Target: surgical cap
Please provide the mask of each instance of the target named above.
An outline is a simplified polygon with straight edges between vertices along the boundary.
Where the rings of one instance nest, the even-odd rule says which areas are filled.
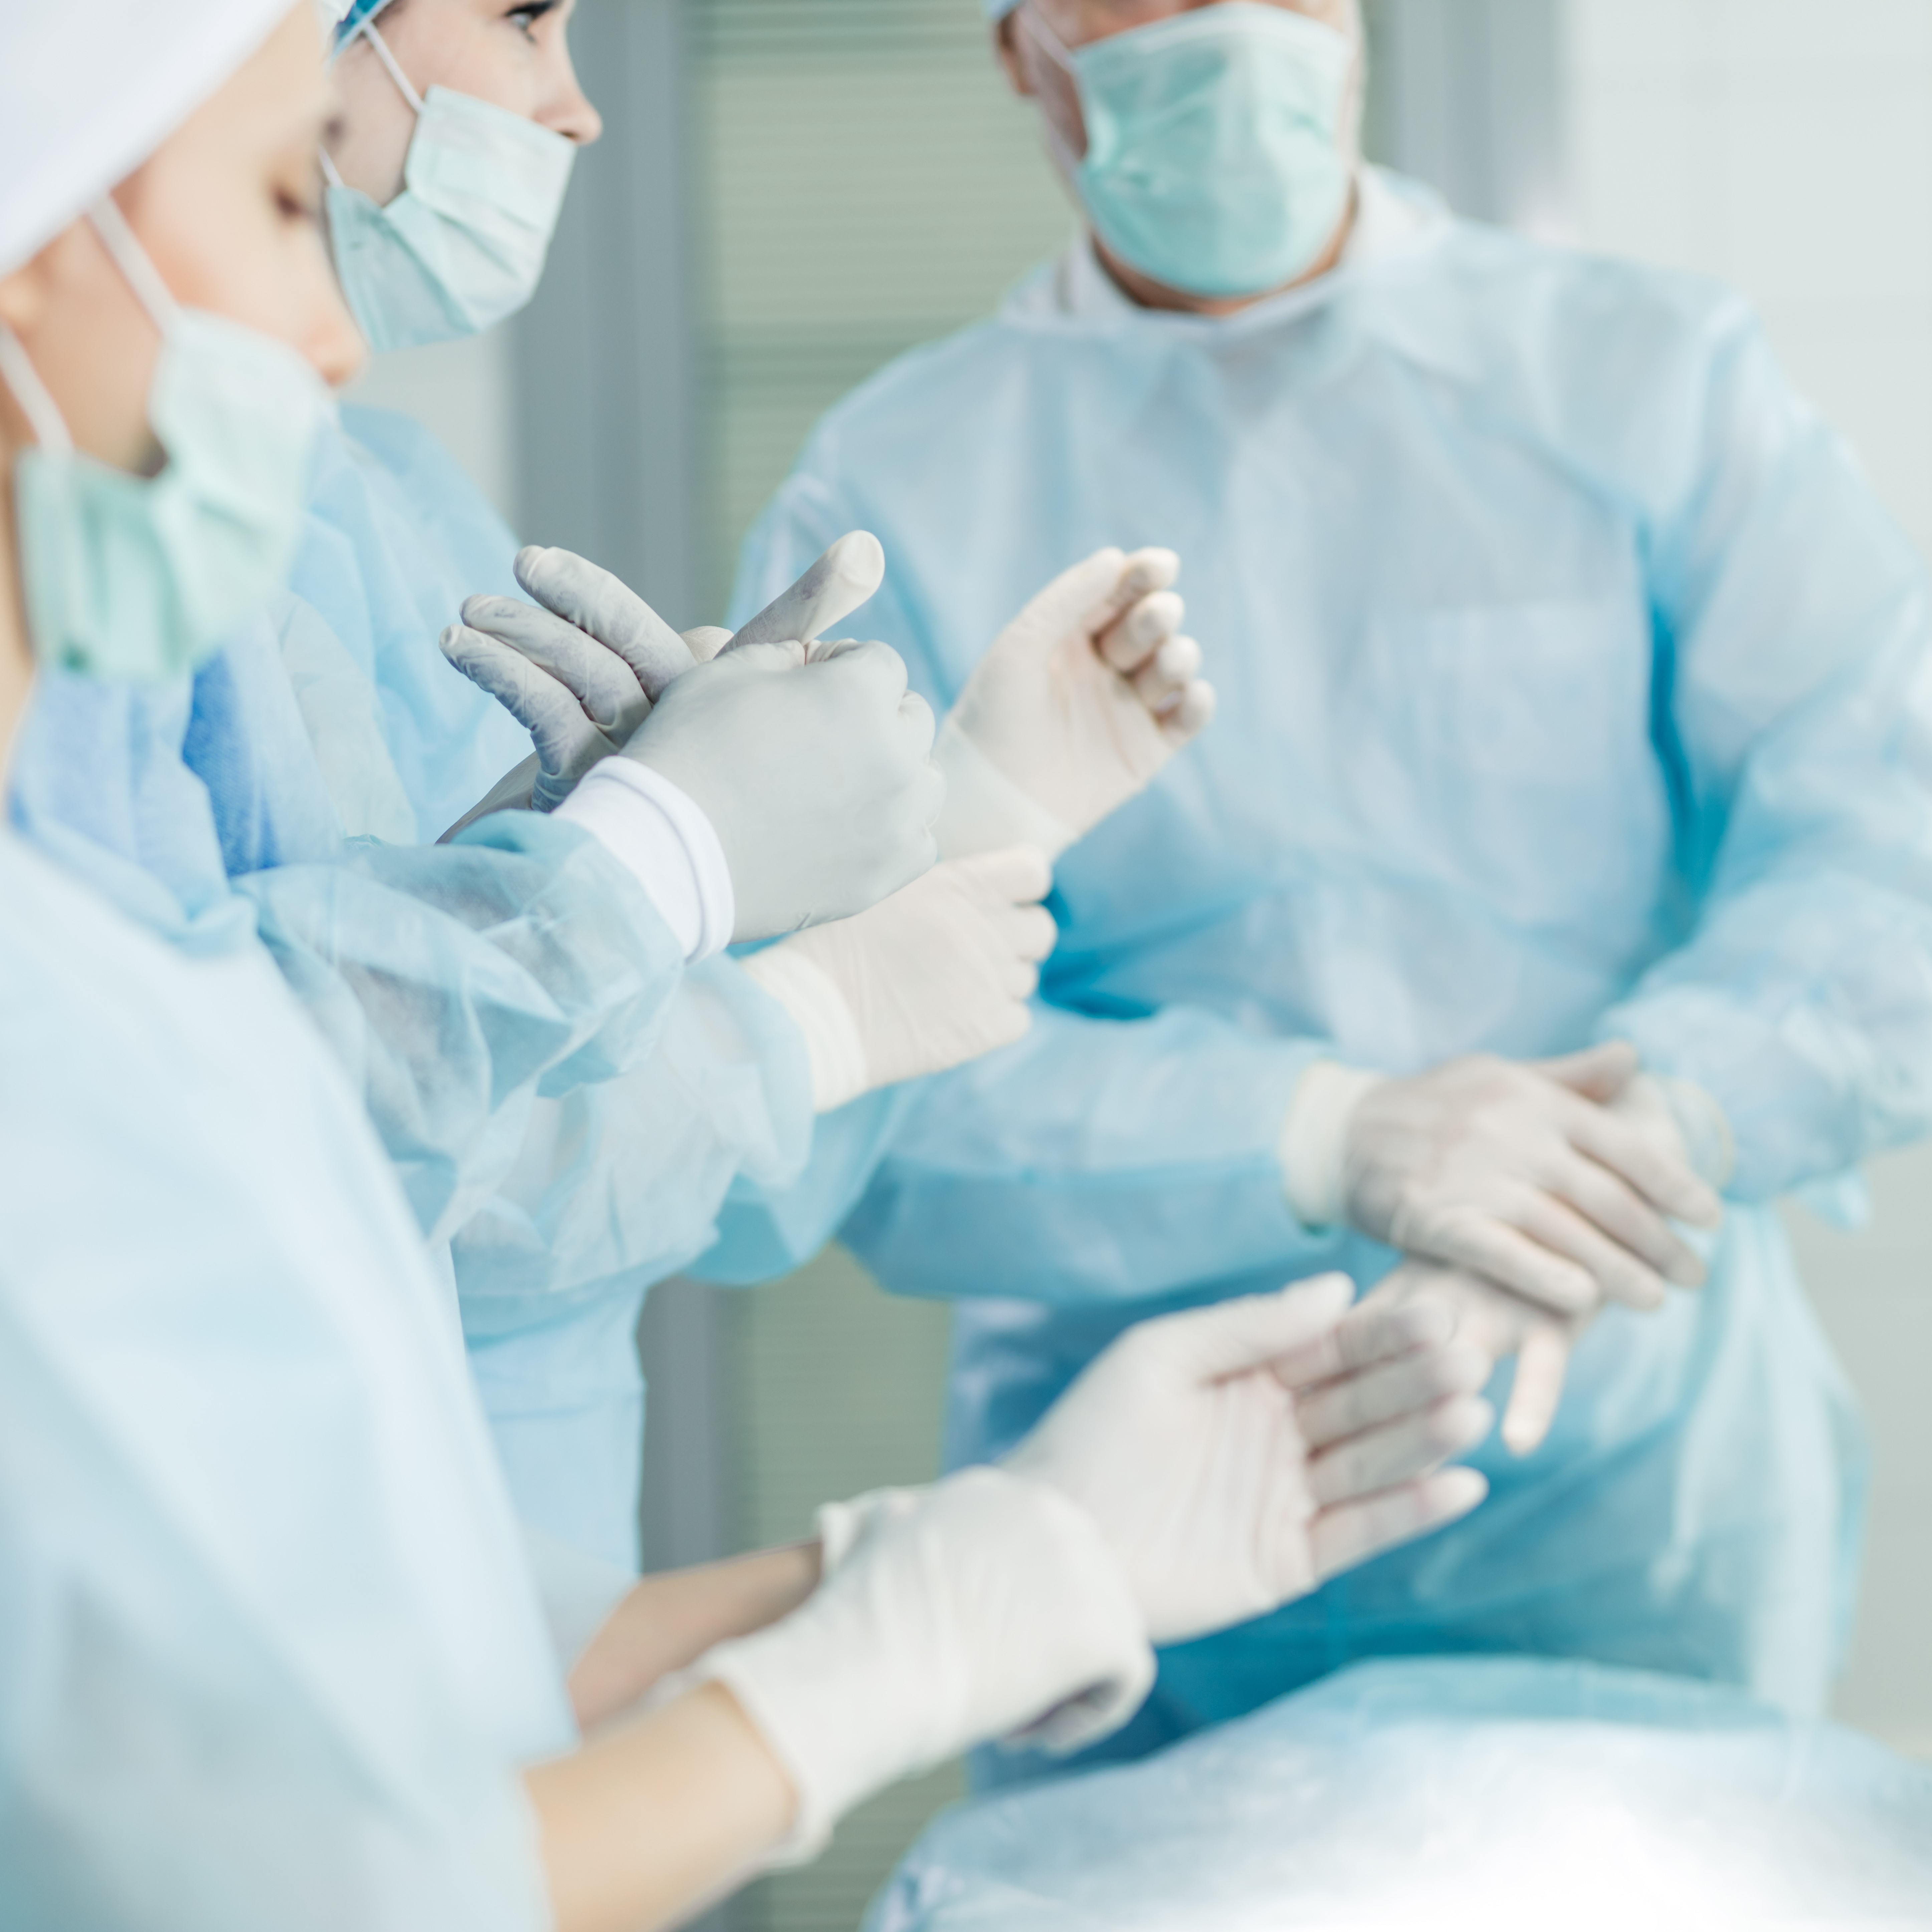
[[[159,0],[37,0],[0,10],[0,274],[18,267],[139,166],[250,56],[291,10],[291,0],[200,0],[189,6]]]
[[[998,20],[1017,9],[1023,0],[982,0],[988,19]]]

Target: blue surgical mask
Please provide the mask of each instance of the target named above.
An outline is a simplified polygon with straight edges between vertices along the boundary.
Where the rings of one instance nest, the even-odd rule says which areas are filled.
[[[334,259],[346,298],[371,347],[379,352],[443,341],[478,333],[515,313],[529,302],[540,279],[574,162],[575,147],[567,138],[492,104],[434,86],[419,97],[373,25],[359,28],[418,118],[404,163],[404,190],[385,207],[341,183],[329,166],[328,222]]]
[[[1027,31],[1072,80],[1083,110],[1088,152],[1070,171],[1099,237],[1122,262],[1170,287],[1209,298],[1252,296],[1282,286],[1306,274],[1333,241],[1347,208],[1353,173],[1341,142],[1357,50],[1346,34],[1304,16],[1251,0],[1228,0],[1067,50],[1031,9],[1026,15]]]
[[[281,586],[299,540],[316,438],[331,407],[326,387],[310,364],[285,344],[220,317],[178,304],[111,200],[91,215],[95,229],[163,335],[148,404],[149,424],[165,455],[165,466],[152,478],[129,474],[78,452],[55,403],[16,337],[0,324],[0,376],[15,395],[37,440],[16,460],[15,498],[28,629],[38,658],[50,664],[99,678],[157,681],[194,669]]]

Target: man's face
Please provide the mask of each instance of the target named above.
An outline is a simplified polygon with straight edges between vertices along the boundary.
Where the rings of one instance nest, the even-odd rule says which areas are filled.
[[[1024,0],[1024,4],[1000,22],[998,37],[1000,57],[1017,92],[1036,98],[1064,149],[1076,161],[1085,157],[1087,141],[1083,116],[1071,78],[1030,30],[1034,16],[1069,50],[1151,24],[1227,3],[1228,0]],[[1261,3],[1330,26],[1361,44],[1360,0],[1261,0]]]

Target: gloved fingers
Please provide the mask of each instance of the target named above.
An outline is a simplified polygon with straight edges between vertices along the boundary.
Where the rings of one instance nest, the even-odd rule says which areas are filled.
[[[502,704],[531,733],[543,772],[559,774],[572,770],[590,744],[605,749],[602,736],[589,722],[572,693],[519,652],[492,637],[461,625],[447,626],[438,640],[443,655],[452,665]]]
[[[1031,598],[1002,635],[1024,638],[1036,646],[1078,632],[1093,637],[1106,629],[1127,607],[1147,593],[1142,590],[1124,596],[1123,587],[1128,580],[1126,556],[1118,548],[1108,546],[1063,572]]]
[[[1217,707],[1217,696],[1212,685],[1198,678],[1191,680],[1174,703],[1159,716],[1162,736],[1173,749],[1178,750],[1200,734],[1213,722]]]
[[[1450,1399],[1480,1394],[1492,1373],[1492,1361],[1480,1348],[1468,1342],[1452,1342],[1443,1346],[1423,1348],[1297,1394],[1294,1410],[1304,1442],[1318,1453],[1391,1423],[1425,1412]]]
[[[1452,1340],[1455,1325],[1452,1313],[1438,1302],[1418,1300],[1414,1304],[1385,1294],[1380,1286],[1348,1311],[1340,1323],[1271,1364],[1276,1380],[1291,1390],[1312,1392],[1328,1383],[1424,1349],[1442,1348]]]
[[[1683,1160],[1658,1144],[1637,1126],[1588,1101],[1580,1100],[1564,1110],[1564,1126],[1574,1147],[1618,1174],[1665,1215],[1694,1226],[1715,1228],[1721,1225],[1724,1211],[1719,1196]]]
[[[654,704],[674,679],[692,667],[694,659],[681,637],[644,599],[614,574],[566,550],[530,545],[518,554],[514,566],[517,580],[539,604],[614,652],[632,670],[644,694]]]
[[[1180,559],[1174,551],[1162,547],[1147,547],[1126,554],[1121,561],[1120,574],[1114,594],[1116,610],[1123,611],[1150,596],[1170,590],[1178,579],[1181,566]]]
[[[1478,1394],[1453,1395],[1421,1412],[1406,1414],[1326,1448],[1309,1460],[1306,1479],[1310,1495],[1323,1508],[1377,1493],[1426,1473],[1479,1444],[1495,1426],[1492,1406]]]
[[[547,610],[506,597],[481,595],[465,600],[460,611],[466,626],[495,638],[549,673],[576,697],[590,721],[608,734],[625,737],[649,716],[650,705],[634,671],[623,660],[585,633]]]
[[[1184,634],[1170,638],[1130,680],[1132,688],[1148,710],[1157,716],[1172,705],[1198,675],[1203,658],[1198,642]]]
[[[680,634],[695,663],[700,664],[710,662],[731,640],[733,634],[728,629],[719,626],[700,626]]]
[[[1309,1527],[1316,1579],[1322,1582],[1353,1568],[1382,1551],[1438,1529],[1476,1508],[1489,1492],[1486,1479],[1477,1471],[1459,1467],[1439,1470],[1383,1494],[1322,1510]]]
[[[1530,1454],[1545,1441],[1561,1401],[1573,1343],[1571,1334],[1559,1324],[1539,1322],[1526,1335],[1518,1354],[1514,1379],[1502,1430],[1504,1443],[1513,1454],[1520,1457]]]
[[[1180,1352],[1190,1371],[1204,1381],[1219,1380],[1295,1356],[1313,1342],[1332,1332],[1346,1316],[1353,1300],[1353,1284],[1346,1275],[1330,1274],[1273,1294],[1246,1297],[1144,1323],[1132,1334],[1138,1346]]]
[[[1604,1106],[1617,1098],[1640,1070],[1640,1058],[1635,1047],[1627,1041],[1613,1040],[1570,1055],[1528,1063],[1532,1070],[1586,1099]]]
[[[1575,1209],[1613,1244],[1619,1256],[1631,1258],[1629,1266],[1641,1270],[1642,1281],[1633,1273],[1627,1293],[1592,1266],[1614,1298],[1636,1306],[1654,1307],[1661,1301],[1664,1280],[1688,1288],[1701,1287],[1706,1276],[1703,1262],[1660,1214],[1616,1172],[1567,1148],[1550,1175],[1552,1192]]]
[[[911,694],[904,662],[890,646],[875,640],[848,640],[807,654],[802,644],[789,646],[800,650],[812,673],[836,680],[850,693],[849,702],[874,702],[890,709]],[[725,658],[734,661],[745,651],[759,651],[776,647],[776,643],[747,645],[735,639]]]
[[[1117,619],[1100,635],[1097,646],[1102,660],[1120,674],[1130,676],[1148,663],[1168,640],[1178,634],[1185,620],[1185,602],[1175,592],[1162,590],[1143,597]]]
[[[929,704],[920,694],[909,690],[898,700],[898,712],[901,730],[914,756],[922,762],[929,760],[936,740],[937,722]]]
[[[1480,1210],[1457,1208],[1424,1216],[1398,1216],[1393,1244],[1410,1252],[1486,1278],[1535,1304],[1562,1316],[1593,1312],[1600,1299],[1597,1283],[1587,1270],[1530,1238],[1518,1227]],[[1534,1190],[1523,1187],[1516,1204],[1520,1212],[1534,1196]]]
[[[1058,929],[1052,914],[1037,904],[1020,908],[1011,918],[1016,956],[1036,968],[1051,956],[1058,940]],[[1031,977],[1036,986],[1038,976],[1036,970]]]
[[[1604,1297],[1643,1312],[1653,1312],[1664,1304],[1665,1290],[1663,1277],[1640,1257],[1607,1235],[1575,1207],[1566,1190],[1554,1192],[1533,1191],[1523,1203],[1518,1216],[1521,1229],[1541,1247],[1568,1257],[1587,1271]]]
[[[731,640],[730,649],[751,644],[796,640],[808,643],[850,614],[878,592],[886,572],[883,545],[869,532],[854,531],[840,538],[790,586],[739,629]]]

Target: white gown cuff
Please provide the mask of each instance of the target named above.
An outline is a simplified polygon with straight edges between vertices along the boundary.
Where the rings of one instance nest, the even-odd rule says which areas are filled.
[[[1333,1060],[1317,1060],[1304,1072],[1296,1085],[1278,1147],[1287,1198],[1297,1219],[1307,1230],[1318,1231],[1339,1226],[1346,1220],[1345,1160],[1348,1130],[1357,1106],[1387,1076],[1348,1067]]]
[[[696,802],[659,772],[628,758],[614,756],[595,766],[553,815],[589,830],[636,877],[692,964],[711,956],[730,944],[735,922],[735,899],[728,865],[715,829]]]
[[[946,781],[946,800],[934,829],[941,860],[949,860],[1022,845],[1033,847],[1051,861],[1076,841],[1076,831],[1034,800],[980,748],[948,714],[938,734],[932,758]]]
[[[814,961],[782,943],[742,960],[742,970],[785,1010],[804,1037],[811,1064],[815,1112],[829,1113],[868,1090],[872,1083],[861,1034],[850,1005],[835,981]]]

